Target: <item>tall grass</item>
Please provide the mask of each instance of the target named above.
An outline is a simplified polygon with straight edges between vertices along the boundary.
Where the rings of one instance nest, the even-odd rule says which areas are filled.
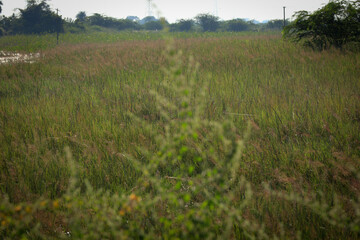
[[[33,43],[20,47],[9,39],[0,38],[0,45],[3,49],[30,51],[43,49],[43,57],[36,63],[15,63],[11,65],[0,65],[0,156],[1,162],[0,187],[3,198],[0,218],[3,224],[0,233],[5,237],[59,236],[59,232],[71,231],[73,238],[140,238],[144,236],[170,238],[270,238],[276,235],[285,239],[300,237],[307,239],[358,239],[359,205],[360,107],[360,54],[332,50],[321,52],[313,52],[283,41],[277,35],[201,35],[181,35],[173,42],[173,48],[166,50],[167,42],[157,37],[156,33],[128,33],[104,39],[102,32],[86,41],[84,35],[71,35],[67,43],[54,48],[43,43],[37,46],[34,38],[28,37]],[[71,174],[65,152],[66,147],[77,168]],[[31,225],[35,222],[42,222],[42,227]],[[189,55],[194,59],[187,61]],[[182,54],[175,54],[180,49]]]
[[[181,39],[194,38],[205,38],[237,36],[256,36],[261,35],[261,33],[255,32],[238,33],[228,32],[223,32],[219,33],[213,32],[180,32],[168,33],[149,31],[140,31],[136,32],[130,31],[113,32],[115,31],[108,32],[93,32],[73,34],[74,33],[68,33],[60,34],[59,41],[59,45],[90,43],[116,43],[122,41],[144,41],[164,39],[164,36]],[[43,35],[26,35],[4,36],[0,38],[0,49],[10,51],[34,52],[51,49],[57,46],[57,41],[56,34],[45,34]],[[276,35],[279,33],[267,33],[270,35]]]

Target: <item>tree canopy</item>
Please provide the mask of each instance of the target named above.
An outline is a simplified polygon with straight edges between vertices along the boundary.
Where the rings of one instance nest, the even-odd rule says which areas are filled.
[[[282,19],[273,19],[275,20],[271,20],[267,22],[266,27],[267,29],[272,30],[282,30],[284,26],[284,20]],[[289,20],[285,20],[285,26],[288,26],[290,24]]]
[[[33,0],[28,0],[26,9],[18,9],[20,12],[19,16],[14,14],[9,17],[3,17],[0,22],[0,27],[4,33],[9,34],[20,34],[18,33],[27,34],[37,34],[44,33],[63,32],[63,19],[51,10],[49,5],[46,0],[39,1]]]
[[[303,41],[305,45],[309,46],[315,49],[323,50],[333,46],[337,48],[341,48],[346,44],[350,42],[360,42],[360,0],[353,1],[337,0],[332,0],[322,8],[312,13],[305,11],[300,11],[295,14],[296,19],[291,24],[284,28],[283,37],[291,39],[297,42]]]
[[[87,21],[90,25],[94,25],[103,27],[108,28],[116,29],[117,30],[134,29],[138,29],[138,23],[128,19],[118,19],[110,17],[104,16],[98,13],[96,13],[91,16],[85,18],[85,22]]]
[[[80,22],[84,22],[85,21],[87,16],[85,11],[80,11],[76,16],[76,20]]]
[[[235,20],[230,20],[228,23],[228,30],[233,32],[246,31],[250,29],[250,24],[244,20],[240,19],[233,19]]]
[[[182,19],[180,20],[178,20],[174,25],[174,26],[173,30],[176,31],[185,32],[189,31],[193,28],[194,22],[193,20],[189,19],[190,20]]]
[[[219,18],[215,16],[208,14],[199,14],[201,15],[197,15],[195,18],[198,24],[202,27],[203,31],[208,32],[212,32],[216,31],[219,27]]]
[[[22,32],[25,33],[36,34],[48,32],[56,32],[62,30],[62,19],[53,12],[51,10],[49,5],[46,0],[43,0],[39,3],[33,0],[28,1],[27,9],[20,9]]]

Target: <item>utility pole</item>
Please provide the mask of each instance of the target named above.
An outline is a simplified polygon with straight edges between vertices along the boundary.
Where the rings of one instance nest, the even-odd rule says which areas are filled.
[[[286,23],[286,8],[284,5],[283,9],[283,13],[284,17],[283,22],[283,26],[285,29]]]
[[[57,46],[59,43],[59,27],[58,23],[56,27],[57,35]],[[57,16],[59,17],[58,13],[59,11],[58,7],[56,10],[57,12]]]
[[[219,1],[215,0],[215,16],[218,17],[218,2]]]

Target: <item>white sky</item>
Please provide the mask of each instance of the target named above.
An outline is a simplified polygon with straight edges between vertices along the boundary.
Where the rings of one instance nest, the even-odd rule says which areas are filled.
[[[259,21],[274,19],[283,19],[283,6],[287,6],[287,18],[289,18],[297,11],[303,10],[312,11],[316,10],[328,2],[328,0],[152,0],[156,7],[153,11],[155,16],[164,16],[170,23],[183,18],[186,19],[194,18],[198,13],[208,13],[219,16],[221,20],[226,20],[238,18],[244,18],[255,19]],[[58,8],[61,16],[75,19],[76,14],[80,11],[85,11],[88,16],[94,13],[98,13],[117,18],[125,18],[128,16],[137,16],[140,18],[147,16],[147,0],[55,0],[47,1],[53,9]],[[26,7],[26,0],[3,0],[3,9],[2,14],[8,16],[12,14],[17,7],[22,9]],[[161,11],[160,15],[155,12]]]

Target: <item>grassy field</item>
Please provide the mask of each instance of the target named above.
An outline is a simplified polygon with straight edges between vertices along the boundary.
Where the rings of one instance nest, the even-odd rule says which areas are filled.
[[[100,239],[139,239],[143,238],[186,239],[266,239],[278,237],[282,239],[360,239],[360,54],[335,50],[315,52],[282,40],[280,35],[275,33],[258,33],[168,34],[140,33],[96,33],[89,35],[61,35],[61,44],[56,47],[53,35],[0,37],[0,50],[42,53],[36,63],[17,63],[0,65],[0,189],[2,201],[0,207],[0,235],[2,239],[39,239],[43,238]]]
[[[70,45],[86,43],[117,43],[125,41],[146,41],[163,39],[164,35],[158,32],[150,31],[128,32],[124,31],[115,33],[105,29],[103,31],[87,33],[72,34],[70,33],[60,34],[59,39],[59,43],[62,45]],[[57,46],[56,34],[46,34],[44,35],[19,35],[15,37],[13,36],[4,36],[0,38],[0,46],[1,50],[25,52],[36,52],[53,48]],[[168,36],[179,39],[196,38],[204,38],[240,36],[254,36],[263,35],[262,33],[254,32],[233,33],[233,32],[212,33],[190,32],[175,32]],[[269,32],[268,35],[278,35],[278,32]]]

